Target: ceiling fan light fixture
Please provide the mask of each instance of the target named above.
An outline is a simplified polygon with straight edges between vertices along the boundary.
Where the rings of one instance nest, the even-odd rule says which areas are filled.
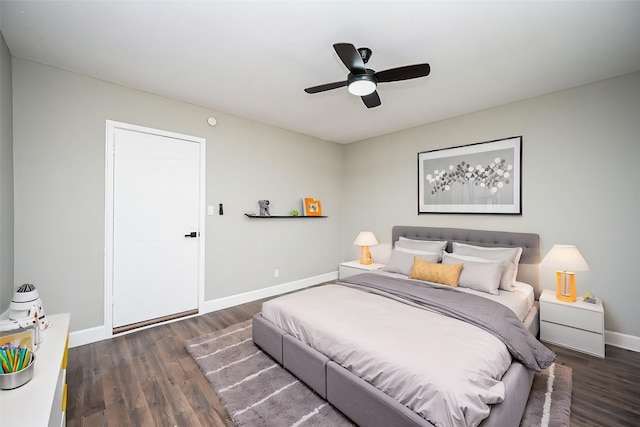
[[[366,74],[360,75],[350,75],[348,79],[348,89],[351,94],[358,96],[364,96],[368,95],[372,93],[376,90],[376,83],[372,75]]]

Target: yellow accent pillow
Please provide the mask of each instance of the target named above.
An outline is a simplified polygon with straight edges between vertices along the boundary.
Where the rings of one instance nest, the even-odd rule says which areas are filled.
[[[447,285],[453,287],[457,287],[459,277],[463,267],[463,263],[457,264],[440,264],[432,263],[414,256],[414,263],[409,278],[433,282]]]

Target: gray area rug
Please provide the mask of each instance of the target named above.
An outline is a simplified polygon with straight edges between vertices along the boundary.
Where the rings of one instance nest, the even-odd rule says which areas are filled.
[[[535,375],[533,385],[521,423],[521,427],[531,427],[535,426],[548,427],[565,427],[570,425],[570,413],[572,390],[572,368],[563,365],[553,364],[550,367]]]
[[[262,426],[267,427],[300,426],[325,427],[354,426],[348,419],[253,344],[251,320],[186,341],[185,346],[219,397],[235,426]],[[572,369],[566,366],[554,364],[546,370],[535,375],[534,382],[520,427],[560,427],[569,426],[572,381]]]

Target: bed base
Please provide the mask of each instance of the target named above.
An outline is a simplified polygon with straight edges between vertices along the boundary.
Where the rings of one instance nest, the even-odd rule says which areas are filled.
[[[394,426],[401,427],[424,427],[433,425],[405,406],[399,403],[317,351],[308,346],[265,319],[258,312],[253,319],[253,341],[267,353],[326,400],[357,424],[361,426],[382,427]],[[493,406],[489,417],[481,423],[482,427],[516,426],[520,423],[531,387],[534,374],[518,362],[514,362],[502,379],[506,389],[506,397],[504,402]]]
[[[408,426],[433,426],[429,422],[358,377],[265,319],[258,313],[253,320],[253,340],[257,345],[358,425],[369,427]],[[540,276],[540,238],[537,234],[464,229],[411,226],[393,226],[391,242],[397,241],[400,236],[415,239],[449,241],[447,251],[451,251],[451,242],[457,241],[482,246],[523,247],[518,272],[518,279],[533,286],[536,301],[541,293]],[[535,374],[514,361],[502,379],[506,389],[505,402],[492,406],[489,417],[481,423],[482,427],[519,426]],[[523,323],[536,337],[539,331],[539,316],[537,301]]]

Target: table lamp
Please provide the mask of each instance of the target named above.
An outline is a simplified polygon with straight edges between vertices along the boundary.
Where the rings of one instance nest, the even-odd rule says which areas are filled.
[[[585,271],[589,270],[589,266],[575,245],[554,245],[542,261],[543,266],[556,269],[556,278],[557,284],[556,299],[567,302],[575,302],[576,298],[575,271]]]
[[[361,246],[361,251],[360,264],[368,265],[372,263],[372,258],[370,253],[369,246],[378,245],[379,243],[373,233],[369,231],[365,231],[359,233],[352,245]]]

